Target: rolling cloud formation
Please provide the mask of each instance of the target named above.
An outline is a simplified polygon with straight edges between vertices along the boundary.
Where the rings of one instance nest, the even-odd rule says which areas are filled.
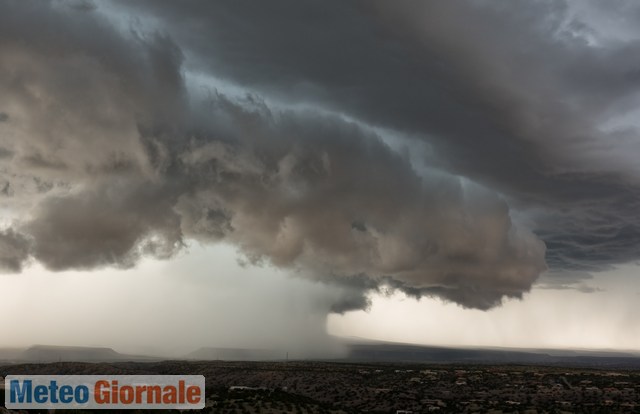
[[[596,2],[536,1],[502,3],[479,1],[362,1],[328,2],[281,0],[274,2],[119,2],[57,1],[37,4],[8,0],[0,3],[0,191],[4,229],[0,233],[0,267],[14,273],[34,259],[52,270],[131,267],[144,255],[169,259],[190,240],[233,243],[248,262],[292,269],[301,275],[345,287],[332,309],[339,312],[367,306],[366,292],[389,287],[415,296],[430,295],[478,309],[490,309],[506,297],[521,297],[547,268],[558,272],[593,272],[638,258],[640,186],[635,159],[640,141],[633,121],[640,70],[640,43],[632,21],[640,10],[621,0],[604,13]],[[629,19],[627,29],[610,34],[606,17],[618,13]]]

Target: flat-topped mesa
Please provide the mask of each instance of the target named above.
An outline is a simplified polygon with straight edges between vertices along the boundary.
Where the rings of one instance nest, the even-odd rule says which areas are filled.
[[[23,360],[45,362],[74,361],[112,361],[125,359],[125,356],[117,352],[110,348],[104,347],[85,347],[63,346],[35,345],[25,350],[21,356]]]

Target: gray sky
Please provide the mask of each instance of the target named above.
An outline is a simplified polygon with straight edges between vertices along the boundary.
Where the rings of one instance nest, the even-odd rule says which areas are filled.
[[[7,0],[0,2],[0,258],[2,291],[23,305],[33,297],[56,295],[55,311],[84,325],[83,318],[103,319],[101,335],[86,329],[69,333],[31,306],[9,343],[90,342],[141,349],[178,350],[208,344],[253,344],[257,347],[294,347],[312,352],[329,344],[326,332],[435,343],[531,346],[581,346],[639,349],[637,325],[623,314],[634,310],[638,289],[635,266],[640,240],[640,183],[637,108],[640,67],[640,7],[629,1],[613,1],[605,9],[596,1],[341,1],[281,0],[273,2],[57,1],[36,3]],[[621,308],[596,313],[583,310],[614,302]],[[185,331],[167,339],[166,321]],[[429,326],[433,313],[451,324]],[[467,326],[484,327],[477,333],[460,336]],[[550,314],[563,314],[553,323],[542,323]],[[87,310],[76,317],[77,304],[85,301]],[[581,339],[596,332],[606,340]],[[416,335],[423,325],[436,333]],[[130,315],[134,303],[144,317]],[[522,328],[534,324],[541,334]]]

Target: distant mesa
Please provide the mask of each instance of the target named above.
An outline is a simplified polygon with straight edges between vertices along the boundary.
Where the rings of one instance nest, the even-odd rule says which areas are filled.
[[[3,353],[0,349],[0,360],[10,360],[18,362],[104,362],[129,361],[138,361],[142,362],[156,360],[157,358],[145,356],[121,354],[110,348],[106,347],[57,346],[45,345],[36,345],[29,348],[22,350],[18,355],[15,351],[10,354],[10,358],[2,357]]]
[[[36,345],[24,350],[21,359],[29,361],[47,362],[66,361],[84,362],[113,361],[122,360],[124,356],[110,348],[102,347],[83,347],[61,346]]]

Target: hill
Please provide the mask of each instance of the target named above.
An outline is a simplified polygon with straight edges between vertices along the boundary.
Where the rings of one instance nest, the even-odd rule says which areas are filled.
[[[367,362],[405,362],[438,363],[502,364],[520,364],[553,365],[599,367],[617,367],[640,368],[640,353],[593,350],[562,350],[546,349],[538,350],[503,348],[460,348],[438,347],[388,342],[349,340],[347,344],[348,352],[346,359],[350,361]]]
[[[128,361],[146,361],[157,360],[157,358],[146,356],[122,354],[108,347],[57,346],[47,345],[35,345],[26,349],[18,348],[0,348],[0,361],[13,363],[24,362],[35,362],[39,363],[58,362],[64,361],[69,362],[105,362]]]

